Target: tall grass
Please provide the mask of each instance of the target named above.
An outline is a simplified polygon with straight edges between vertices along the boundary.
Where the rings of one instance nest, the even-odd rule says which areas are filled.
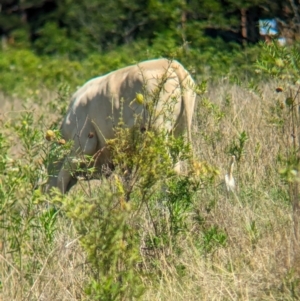
[[[298,300],[300,296],[300,248],[294,241],[293,207],[287,178],[279,173],[286,165],[290,136],[290,118],[289,107],[285,104],[286,94],[275,91],[278,86],[276,80],[260,83],[258,88],[245,82],[241,85],[233,84],[224,79],[207,86],[207,91],[199,97],[193,125],[193,146],[195,154],[195,169],[188,179],[195,183],[200,176],[206,180],[195,187],[196,193],[176,179],[168,186],[167,197],[164,187],[151,196],[152,211],[138,207],[138,193],[128,205],[119,204],[117,183],[103,180],[94,180],[89,183],[79,182],[64,199],[58,194],[50,197],[42,193],[37,184],[41,176],[40,160],[44,160],[50,144],[42,137],[51,123],[55,106],[45,106],[56,97],[44,95],[42,103],[28,98],[28,105],[36,103],[36,111],[27,107],[25,112],[5,107],[14,114],[3,112],[1,122],[0,164],[1,168],[0,183],[0,301],[28,300],[102,300],[98,295],[120,271],[123,278],[116,283],[128,282],[132,287],[136,282],[141,290],[141,300]],[[169,210],[163,200],[172,196],[175,202],[186,197],[185,190],[192,205],[181,215],[184,225],[177,220],[175,225],[182,225],[174,241]],[[100,240],[113,231],[122,231],[123,236],[113,237],[110,256],[100,250],[88,249],[91,240]],[[235,194],[227,194],[224,183],[224,179],[232,154],[237,158],[237,167],[233,172],[237,187]],[[113,214],[119,209],[122,215],[113,215],[111,221],[94,209],[106,205],[111,206]],[[115,260],[115,256],[119,256],[116,275],[104,270],[106,260]],[[134,300],[134,294],[126,298],[126,291],[121,291],[116,300]],[[50,209],[47,202],[64,204]],[[23,102],[22,98],[14,100],[16,108]],[[90,194],[84,186],[89,184],[93,187]],[[115,188],[117,194],[111,194],[110,186]],[[120,230],[117,223],[127,226]],[[126,252],[133,258],[129,263]],[[132,275],[123,270],[127,266]],[[97,228],[101,236],[97,238]]]

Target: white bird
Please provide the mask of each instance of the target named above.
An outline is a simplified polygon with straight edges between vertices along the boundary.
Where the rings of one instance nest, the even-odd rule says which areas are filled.
[[[230,191],[234,192],[235,190],[235,181],[233,177],[233,169],[235,160],[235,156],[233,155],[231,158],[230,166],[229,167],[228,172],[225,176],[225,182],[228,193]]]

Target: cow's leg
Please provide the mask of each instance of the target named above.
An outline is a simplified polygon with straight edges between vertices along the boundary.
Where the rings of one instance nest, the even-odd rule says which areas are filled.
[[[64,159],[59,159],[54,162],[51,162],[48,167],[48,181],[46,187],[46,192],[48,192],[50,191],[52,187],[57,187],[57,176],[61,169],[63,165]]]
[[[58,175],[57,182],[57,186],[63,194],[67,192],[67,190],[69,183],[70,182],[72,177],[71,172],[67,166],[64,165],[68,165],[70,164],[67,164],[66,160],[68,160],[68,158],[66,159],[65,160],[63,168],[60,171]]]
[[[66,158],[62,167],[58,175],[57,181],[57,185],[63,194],[68,191],[71,187],[70,183],[73,178],[72,173],[76,172],[76,168],[78,167],[78,164],[84,163],[86,155],[90,156],[94,156],[97,150],[98,139],[93,126],[90,122],[86,122],[84,127],[79,133],[75,135],[74,142],[70,155]]]

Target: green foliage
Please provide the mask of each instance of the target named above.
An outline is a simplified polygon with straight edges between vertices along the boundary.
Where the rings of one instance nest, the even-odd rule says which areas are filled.
[[[68,215],[73,221],[79,235],[82,246],[87,254],[87,258],[91,268],[91,278],[86,288],[86,293],[90,300],[120,300],[136,298],[140,297],[144,291],[144,287],[137,266],[140,260],[139,248],[133,222],[134,220],[134,212],[130,209],[130,205],[124,202],[118,190],[114,193],[108,187],[87,199],[85,195],[77,196],[75,201],[73,197],[66,197],[63,201],[64,207]]]
[[[237,142],[236,140],[232,141],[231,145],[229,145],[228,149],[228,153],[231,155],[235,156],[235,157],[238,163],[240,161],[245,152],[245,145],[248,139],[247,133],[244,131],[242,132],[241,132],[237,139]]]
[[[299,47],[296,43],[292,46],[280,46],[275,40],[270,44],[265,44],[262,46],[263,50],[261,52],[256,65],[261,71],[267,74],[272,77],[278,78],[282,80],[285,80],[291,83],[296,83],[299,78],[298,72],[300,67],[300,57],[298,49]]]
[[[89,79],[136,62],[136,60],[141,60],[145,57],[145,53],[141,53],[132,60],[130,53],[134,50],[138,51],[145,46],[142,44],[136,44],[136,46],[113,51],[109,53],[101,55],[92,53],[82,62],[70,60],[66,57],[39,56],[28,50],[24,49],[19,50],[10,48],[0,52],[0,69],[1,75],[0,90],[10,95],[14,94],[20,96],[34,96],[39,97],[44,90],[51,90],[55,92],[61,88],[57,87],[69,86],[69,90],[74,91],[77,86],[81,85]]]
[[[102,189],[89,195],[77,196],[75,201],[73,197],[65,197],[62,201],[69,217],[73,220],[75,226],[81,238],[81,243],[87,254],[92,272],[92,277],[86,289],[87,294],[91,300],[119,300],[137,298],[142,295],[145,288],[142,282],[143,269],[139,270],[137,267],[142,260],[139,250],[142,237],[146,236],[146,245],[148,249],[155,253],[159,254],[159,250],[166,249],[172,245],[176,247],[176,236],[181,232],[187,230],[186,224],[187,214],[191,209],[193,196],[197,187],[193,181],[187,177],[176,179],[172,170],[173,164],[172,156],[178,157],[178,142],[173,137],[167,144],[165,133],[148,131],[143,133],[137,128],[129,129],[123,127],[121,122],[116,128],[115,138],[108,141],[108,146],[113,153],[114,163],[117,167],[106,184],[104,181]],[[144,228],[143,222],[139,216],[142,211],[146,211],[152,225],[147,233],[140,233],[140,227]],[[170,156],[167,147],[175,143]],[[165,219],[161,219],[164,210],[169,211]],[[179,155],[183,159],[186,155]]]
[[[21,48],[23,49],[30,48],[30,37],[28,29],[28,26],[24,26],[26,27],[21,27],[12,31],[11,35],[11,39],[13,39],[15,48]]]
[[[165,201],[165,205],[168,209],[169,213],[169,218],[170,232],[172,236],[176,237],[176,235],[183,231],[187,231],[187,215],[192,209],[193,201],[193,197],[198,187],[198,185],[193,180],[188,177],[183,177],[178,179],[174,178],[167,182],[167,193]]]
[[[27,95],[37,95],[41,93],[41,90],[55,88],[60,82],[70,82],[73,86],[80,83],[76,77],[82,70],[82,66],[77,62],[73,62],[66,60],[53,59],[38,57],[28,50],[17,50],[9,49],[9,50],[1,52],[0,59],[0,71],[2,75],[1,78],[0,89],[8,94]]]
[[[38,273],[41,268],[40,257],[47,255],[54,241],[54,236],[56,229],[56,220],[57,212],[53,210],[46,211],[43,207],[47,200],[45,196],[41,193],[40,186],[46,181],[47,177],[43,164],[42,155],[46,148],[42,131],[43,119],[34,120],[32,112],[26,111],[13,119],[5,123],[0,132],[0,234],[2,247],[6,250],[6,254],[10,254],[7,260],[14,262],[14,269],[17,269],[24,287],[24,292],[28,292],[34,282],[34,275]],[[22,155],[17,159],[11,156],[12,147]],[[42,238],[42,243],[36,244],[36,237]],[[13,129],[12,133],[7,135],[9,129]],[[12,144],[10,140],[18,142]]]
[[[291,300],[296,300],[300,297],[298,288],[300,284],[300,279],[297,274],[297,273],[294,268],[292,268],[287,271],[285,276],[283,280],[282,289],[288,292],[290,296]]]
[[[168,1],[152,0],[147,2],[136,0],[116,0],[112,2],[101,0],[80,1],[76,0],[48,1],[44,0],[38,1],[25,0],[20,3],[16,0],[4,1],[0,22],[0,31],[11,36],[19,36],[13,34],[22,28],[23,35],[27,40],[27,44],[31,44],[33,50],[37,51],[41,54],[59,54],[75,56],[82,58],[92,52],[97,52],[105,50],[111,50],[117,46],[128,44],[140,39],[145,40],[148,46],[153,45],[153,41],[160,36],[159,40],[164,43],[163,36],[170,37],[174,41],[174,45],[180,45],[186,42],[194,44],[194,49],[203,46],[203,40],[209,35],[225,36],[225,40],[235,39],[239,41],[241,34],[241,10],[246,8],[249,21],[247,25],[248,34],[255,32],[256,36],[254,42],[258,40],[258,19],[278,17],[282,20],[290,20],[294,18],[297,10],[287,13],[281,8],[288,3],[283,4],[268,0],[246,1],[226,1],[210,0],[194,1],[172,0]],[[206,29],[214,31],[203,36]],[[14,41],[13,46],[19,46],[18,41]],[[267,9],[260,10],[261,6]]]
[[[67,28],[59,28],[55,22],[47,22],[44,26],[39,32],[40,38],[35,41],[34,46],[37,53],[45,55],[51,55],[55,54],[68,57],[68,54],[75,51],[75,42],[68,38],[67,33]],[[51,41],[51,43],[48,42]]]
[[[206,253],[210,253],[216,250],[217,248],[226,246],[227,238],[227,237],[226,233],[217,226],[213,226],[207,229],[204,229],[202,236],[202,241],[200,241],[200,249],[201,249]]]
[[[61,201],[68,215],[72,220],[80,236],[80,242],[87,255],[88,261],[91,267],[91,276],[85,292],[91,300],[128,300],[140,297],[145,289],[142,279],[145,272],[140,246],[144,245],[147,250],[146,254],[154,254],[154,258],[149,257],[149,263],[148,276],[150,280],[152,272],[156,272],[154,259],[159,259],[163,253],[170,249],[174,249],[178,253],[182,251],[182,247],[178,246],[179,237],[188,231],[187,220],[192,208],[194,195],[200,184],[204,184],[211,175],[209,171],[198,179],[194,178],[192,172],[184,176],[175,175],[174,167],[178,162],[185,161],[189,169],[192,156],[190,146],[183,137],[175,137],[174,133],[159,129],[156,125],[162,122],[173,122],[173,113],[177,99],[172,97],[161,103],[161,97],[166,79],[167,69],[166,74],[156,81],[156,89],[150,93],[146,90],[136,94],[136,98],[131,102],[130,107],[135,101],[147,108],[147,115],[136,115],[135,126],[128,128],[122,118],[113,121],[117,123],[114,129],[114,138],[106,141],[106,146],[111,155],[114,169],[109,171],[110,176],[107,181],[103,180],[101,189],[97,192],[91,190],[81,195],[76,194],[76,199],[72,196],[65,196]],[[91,172],[88,168],[91,158],[85,158],[85,168],[79,167],[74,173]]]
[[[199,184],[199,180],[184,176],[177,178],[174,173],[173,167],[177,160],[190,160],[190,150],[189,145],[185,144],[182,138],[166,137],[166,133],[159,131],[147,131],[143,133],[139,130],[139,127],[131,129],[123,128],[122,125],[116,128],[115,139],[107,142],[113,154],[114,164],[118,167],[117,172],[122,184],[119,189],[124,195],[126,200],[130,200],[135,203],[140,208],[144,207],[147,211],[153,228],[147,235],[146,247],[156,252],[155,250],[168,247],[175,242],[179,233],[187,230],[186,225],[186,221],[188,214],[192,207],[193,196],[195,193]],[[207,179],[211,173],[209,173],[202,179]]]
[[[282,139],[285,140],[287,135],[292,135],[292,139],[288,140],[285,159],[287,164],[287,169],[298,169],[299,160],[298,156],[299,142],[297,136],[299,124],[298,110],[299,100],[299,94],[300,90],[298,78],[298,73],[300,66],[300,57],[297,49],[297,45],[290,47],[280,47],[274,40],[272,44],[263,46],[264,51],[261,54],[257,63],[259,70],[279,80],[279,85],[276,89],[278,96],[277,100],[272,108],[272,117],[271,122],[282,127],[283,131]],[[282,93],[285,99],[285,104],[279,97]],[[288,174],[293,174],[286,171],[282,173],[285,174],[290,180]],[[289,129],[287,133],[285,129]]]
[[[279,87],[276,88],[276,92],[280,94],[284,92],[285,104],[281,101],[277,102],[276,110],[273,108],[278,124],[283,128],[281,140],[285,142],[285,147],[283,155],[279,155],[281,162],[285,165],[280,172],[284,180],[288,182],[289,188],[289,194],[292,205],[293,215],[295,239],[292,243],[296,244],[299,236],[300,230],[298,223],[298,217],[300,210],[299,193],[300,195],[299,180],[300,161],[299,152],[300,143],[299,138],[299,128],[300,124],[299,113],[299,102],[300,84],[299,79],[300,57],[297,44],[290,47],[282,47],[274,41],[269,45],[264,45],[263,50],[257,62],[257,67],[263,72],[275,78],[279,81]],[[279,113],[280,109],[286,112]]]
[[[248,76],[258,76],[250,67],[255,60],[259,52],[256,47],[243,50],[237,46],[232,48],[228,47],[222,42],[219,48],[214,41],[213,46],[210,40],[201,45],[201,52],[194,48],[193,44],[185,44],[182,46],[173,39],[171,35],[158,35],[153,39],[151,48],[148,45],[146,40],[138,40],[131,44],[117,47],[110,51],[106,52],[96,52],[88,51],[84,59],[80,61],[71,59],[75,57],[69,53],[70,44],[67,38],[57,42],[62,48],[60,51],[60,56],[50,56],[52,47],[50,43],[47,47],[50,50],[47,52],[48,56],[39,56],[26,49],[16,49],[10,48],[0,51],[0,70],[1,74],[0,89],[7,94],[24,95],[29,95],[32,97],[40,97],[41,93],[46,89],[57,91],[57,87],[68,84],[70,91],[73,91],[89,79],[107,73],[111,71],[143,60],[155,58],[163,56],[172,59],[177,59],[191,71],[198,74],[204,74],[213,78],[217,75],[223,75],[234,74],[241,79]],[[56,40],[47,36],[47,39]],[[53,46],[54,50],[59,47]],[[134,57],[131,56],[134,51]]]

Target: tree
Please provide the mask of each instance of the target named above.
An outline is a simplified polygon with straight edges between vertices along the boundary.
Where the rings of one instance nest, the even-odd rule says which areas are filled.
[[[51,54],[84,56],[88,53],[109,50],[119,45],[129,44],[138,40],[143,40],[147,45],[158,44],[174,45],[178,46],[190,42],[190,47],[200,47],[211,42],[210,38],[220,37],[226,42],[234,41],[240,44],[256,43],[260,40],[259,27],[259,19],[265,19],[276,18],[279,25],[279,29],[292,39],[296,39],[299,35],[300,17],[300,7],[294,0],[166,0],[117,0],[111,1],[97,0],[3,0],[0,15],[0,34],[20,38],[20,28],[22,31],[24,40],[28,39],[35,50],[42,54]]]

